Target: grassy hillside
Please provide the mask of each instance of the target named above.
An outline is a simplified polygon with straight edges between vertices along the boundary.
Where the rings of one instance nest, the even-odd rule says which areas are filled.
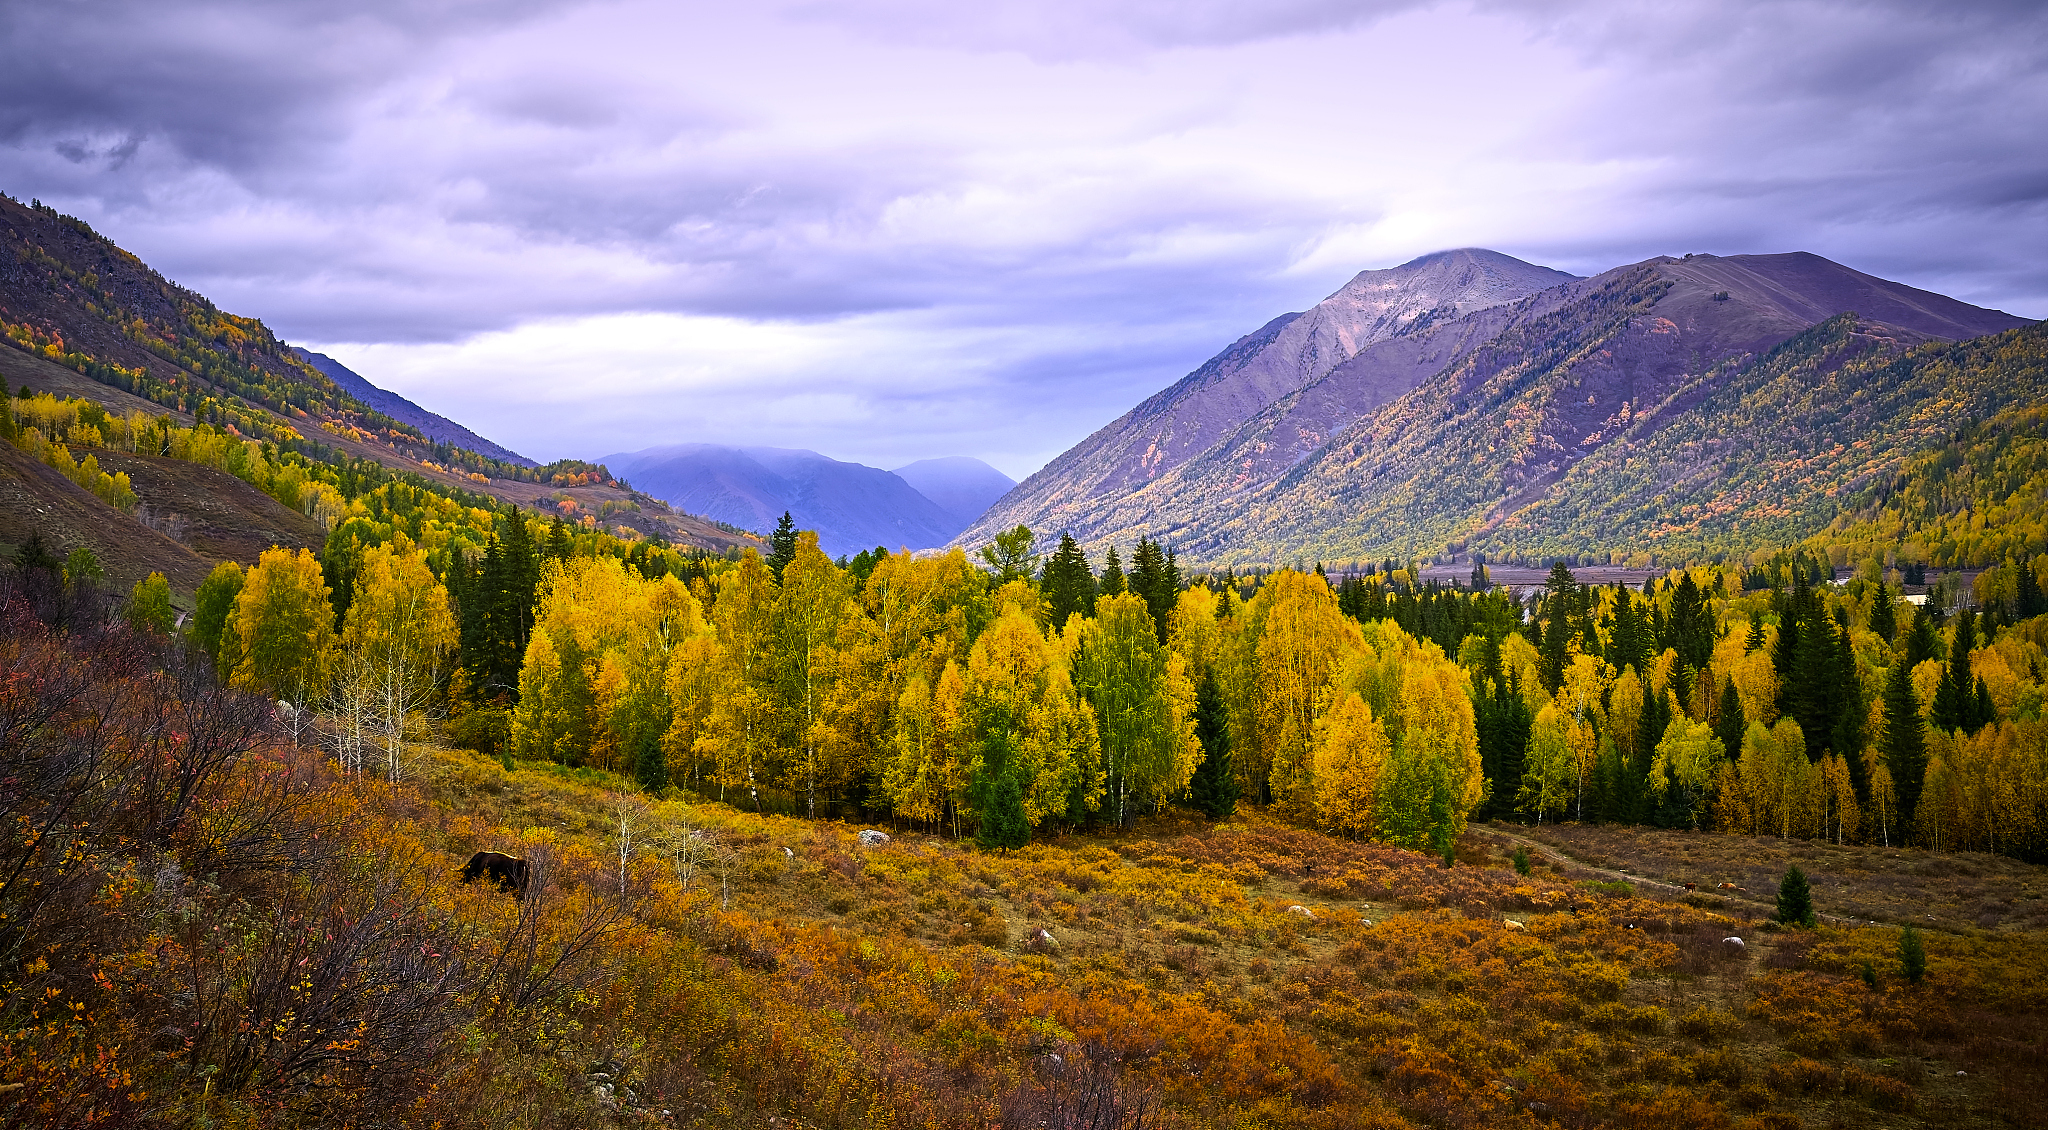
[[[2040,1088],[2045,940],[2034,922],[1929,925],[1927,982],[1904,980],[1889,926],[1772,931],[1749,905],[1554,860],[1519,876],[1503,855],[1516,830],[1475,827],[1454,866],[1394,848],[1335,839],[1257,815],[1217,825],[1169,812],[1116,835],[1074,835],[1001,854],[898,826],[890,843],[862,847],[853,825],[750,814],[681,793],[644,801],[610,775],[411,746],[397,783],[339,776],[320,755],[270,732],[270,704],[212,690],[159,645],[118,634],[66,641],[47,636],[11,601],[0,701],[8,782],[5,799],[25,830],[67,820],[64,848],[16,831],[0,840],[13,882],[0,891],[7,997],[0,1107],[15,1124],[201,1126],[399,1125],[565,1127],[645,1122],[694,1126],[1565,1126],[2024,1125]],[[456,881],[462,860],[479,848],[523,854],[538,871],[522,900]],[[1644,870],[1706,837],[1639,833],[1643,858],[1608,843],[1599,863]],[[1941,884],[1974,864],[1925,853],[1905,883]],[[168,710],[197,741],[168,745],[146,721]],[[176,789],[149,771],[167,753],[181,768]],[[2034,885],[2040,870],[2001,864]]]

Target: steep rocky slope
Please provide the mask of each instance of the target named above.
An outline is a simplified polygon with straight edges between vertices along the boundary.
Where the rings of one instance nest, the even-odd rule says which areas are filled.
[[[1088,523],[1085,515],[1157,480],[1225,438],[1248,419],[1322,377],[1376,343],[1416,336],[1475,311],[1499,306],[1572,280],[1574,276],[1486,250],[1472,248],[1432,253],[1391,269],[1363,271],[1323,302],[1302,313],[1282,315],[1223,351],[1192,373],[1098,431],[1019,485],[956,540],[977,545],[995,532],[1019,524],[1055,531],[1072,524],[1078,536]]]
[[[1678,503],[1636,482],[1617,495],[1628,455],[1682,420],[1692,432],[1727,434],[1732,425],[1852,420],[1827,432],[1843,445],[1873,445],[1889,459],[1906,453],[1886,429],[1953,390],[1954,381],[1910,379],[1883,367],[1923,343],[1972,338],[2025,325],[2026,320],[1862,274],[1811,254],[1652,259],[1468,316],[1433,331],[1375,345],[1297,393],[1268,407],[1198,457],[1125,497],[1068,513],[1062,525],[1089,541],[1130,541],[1142,533],[1164,540],[1197,561],[1244,561],[1485,549],[1497,553],[1549,553],[1598,548],[1698,545],[1702,530],[1659,514]],[[1737,508],[1769,510],[1812,491],[1814,483],[1781,478],[1773,485],[1744,478],[1757,464],[1730,462],[1720,476],[1685,475],[1691,491],[1713,494],[1740,478],[1747,484]],[[1849,310],[1860,318],[1796,348],[1799,397],[1756,368],[1780,345]],[[1825,397],[1861,395],[1883,402],[1889,415],[1830,414]],[[1971,411],[1996,411],[2002,395],[2026,395],[2019,383],[1993,381],[1969,401]],[[1842,483],[1828,478],[1821,493],[1882,469],[1865,458]],[[1756,419],[1766,385],[1778,398],[1775,418]],[[1851,365],[1865,380],[1851,389],[1828,383]],[[1741,537],[1740,523],[1717,523],[1715,536]],[[1572,472],[1597,452],[1603,460]]]

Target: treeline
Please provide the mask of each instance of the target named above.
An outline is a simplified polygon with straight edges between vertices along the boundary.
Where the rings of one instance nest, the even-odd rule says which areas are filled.
[[[1619,822],[2041,854],[2048,827],[2048,726],[2041,722],[2048,601],[2031,566],[2008,574],[2013,599],[1977,610],[1913,606],[1882,580],[1825,581],[1831,570],[1802,551],[1738,571],[1703,566],[1630,587],[1581,585],[1562,564],[1526,605],[1476,572],[1473,586],[1424,583],[1393,563],[1339,580],[1288,570],[1253,578],[1183,577],[1173,556],[1147,540],[1096,570],[1070,539],[1041,561],[1026,530],[1008,532],[978,558],[872,552],[834,563],[808,534],[779,530],[768,556],[696,557],[492,511],[468,510],[395,484],[353,501],[330,537],[324,562],[274,551],[245,575],[224,565],[202,590],[195,629],[230,681],[376,724],[395,772],[407,729],[445,712],[449,734],[474,749],[627,773],[651,792],[674,786],[759,809],[892,815],[1004,846],[1064,828],[1117,823],[1172,802],[1226,814],[1239,797],[1343,833],[1421,846],[1445,844],[1469,818]],[[418,639],[387,654],[364,640]]]

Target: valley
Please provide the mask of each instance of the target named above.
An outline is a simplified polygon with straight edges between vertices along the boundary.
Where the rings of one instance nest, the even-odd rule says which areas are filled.
[[[1277,319],[1020,484],[965,456],[882,470],[795,449],[687,443],[540,466],[172,285],[74,220],[5,201],[0,488],[0,811],[0,1116],[17,1126],[866,1127],[1671,1127],[2028,1126],[2042,1089],[2048,963],[2048,372],[2042,327],[1800,255],[1661,258],[1582,279],[1474,248],[1361,274],[1314,310]],[[519,879],[462,883],[475,852],[511,856]]]

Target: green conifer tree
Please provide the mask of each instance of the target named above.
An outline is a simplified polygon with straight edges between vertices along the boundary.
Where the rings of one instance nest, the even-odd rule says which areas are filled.
[[[1915,608],[1913,628],[1907,637],[1906,662],[1909,670],[1927,660],[1938,657],[1940,648],[1932,614],[1924,607]]]
[[[1083,552],[1070,534],[1062,533],[1058,548],[1045,565],[1041,577],[1041,591],[1047,602],[1053,627],[1062,627],[1075,612],[1087,616],[1093,616],[1096,591],[1095,578]]]
[[[1189,786],[1190,798],[1195,807],[1213,819],[1228,817],[1233,813],[1240,792],[1233,767],[1227,718],[1221,692],[1213,671],[1205,675],[1198,689],[1195,716],[1195,733],[1203,751]]]
[[[1714,733],[1722,741],[1726,756],[1732,759],[1739,755],[1743,736],[1748,724],[1738,691],[1732,679],[1725,684],[1714,725]]]
[[[1126,579],[1115,546],[1111,544],[1106,551],[1105,565],[1099,579],[1098,588],[1099,596],[1104,597],[1122,595],[1128,591]]]
[[[2044,595],[2031,562],[2022,559],[2014,566],[2016,573],[2016,594],[2014,604],[2014,621],[2023,621],[2048,611],[2048,599],[2044,599]]]
[[[1922,983],[1926,974],[1926,956],[1922,939],[1913,925],[1906,924],[1900,936],[1899,948],[1901,972],[1909,982],[1916,985]]]
[[[1816,924],[1809,880],[1800,868],[1795,865],[1788,869],[1778,888],[1776,920],[1785,925],[1813,928]]]
[[[1879,752],[1894,781],[1899,829],[1903,830],[1911,827],[1924,779],[1927,761],[1925,732],[1907,666],[1903,661],[1896,661],[1889,671],[1883,698],[1885,729],[1879,744]]]
[[[1869,629],[1889,645],[1893,643],[1897,634],[1897,621],[1893,595],[1885,584],[1879,583],[1874,594],[1869,619]]]
[[[1948,662],[1936,691],[1931,712],[1931,722],[1944,730],[1974,732],[1978,727],[1976,721],[1975,686],[1970,665],[1970,653],[1975,648],[1976,622],[1974,610],[1964,609],[1958,614],[1953,637],[1950,643]]]
[[[798,542],[797,531],[791,513],[785,510],[770,538],[770,552],[764,560],[779,582],[785,567],[795,559]]]
[[[1021,847],[1029,842],[1030,830],[1022,805],[1022,790],[1015,774],[1005,764],[992,769],[992,782],[981,792],[983,797],[976,837],[977,843],[984,849],[1005,851]]]

